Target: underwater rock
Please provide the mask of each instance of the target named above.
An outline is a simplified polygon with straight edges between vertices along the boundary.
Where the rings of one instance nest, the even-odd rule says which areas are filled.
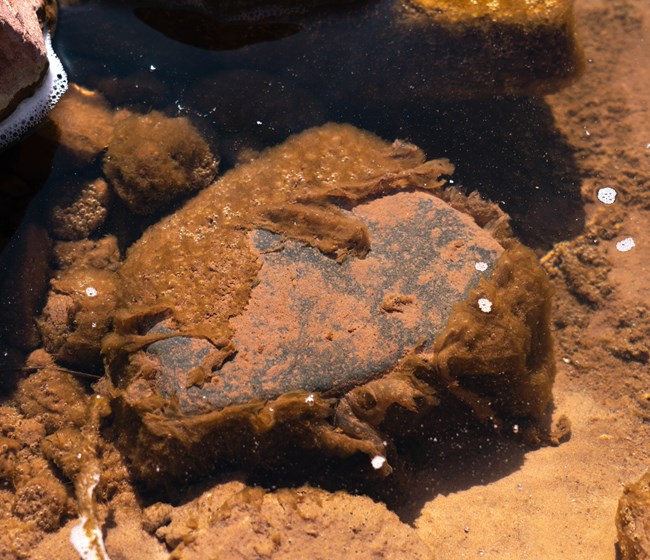
[[[353,496],[343,492],[330,493],[316,488],[304,487],[267,492],[260,488],[245,488],[226,499],[217,487],[208,493],[209,499],[202,497],[168,513],[171,523],[157,532],[173,550],[170,558],[178,560],[196,560],[215,555],[221,559],[262,557],[290,559],[315,558],[337,558],[344,549],[346,558],[363,559],[374,557],[388,558],[433,559],[433,553],[419,538],[414,529],[403,523],[383,505],[363,496]]]
[[[55,238],[66,240],[81,240],[86,238],[103,224],[107,216],[111,193],[107,183],[100,178],[93,181],[70,185],[64,185],[60,187],[63,192],[62,197],[50,211],[50,230]]]
[[[621,560],[650,560],[650,471],[647,471],[639,480],[634,483],[626,485],[623,495],[620,499],[616,516],[616,523],[618,534],[618,544]]]
[[[53,257],[54,263],[59,270],[67,269],[73,266],[81,268],[84,267],[91,267],[102,270],[116,271],[119,267],[121,263],[121,258],[117,240],[114,236],[107,236],[97,240],[83,239],[85,240],[66,242],[59,242],[55,243],[53,251]]]
[[[64,151],[69,164],[77,167],[86,165],[94,161],[101,152],[106,149],[113,132],[114,125],[121,119],[130,115],[127,111],[113,111],[101,94],[72,84],[53,111],[49,114],[46,125],[38,133],[52,144],[61,147]]]
[[[102,354],[115,387],[113,409],[119,426],[118,443],[130,459],[135,474],[152,484],[165,475],[186,477],[219,464],[266,461],[287,446],[339,457],[366,454],[369,470],[389,475],[393,439],[398,440],[408,418],[422,422],[444,401],[452,401],[480,422],[512,434],[512,425],[528,442],[544,439],[554,371],[549,323],[551,287],[535,256],[512,238],[505,215],[494,205],[442,186],[454,169],[447,160],[427,160],[416,146],[397,141],[391,145],[351,126],[330,124],[298,134],[232,171],[145,232],[131,247],[119,272],[119,301],[113,332],[103,340]]]
[[[38,320],[44,348],[55,357],[58,362],[71,366],[82,367],[97,367],[100,362],[101,341],[111,325],[116,302],[117,278],[113,271],[99,269],[79,263],[59,273],[51,282],[51,288],[46,303]]]
[[[123,120],[116,126],[104,159],[104,173],[120,197],[133,212],[140,214],[149,214],[162,209],[178,198],[205,187],[212,181],[217,172],[218,160],[210,151],[210,147],[186,118],[170,118],[157,111],[153,111],[146,115],[136,115]]]
[[[82,385],[68,373],[53,367],[44,366],[34,374],[21,381],[16,395],[21,411],[30,418],[35,418],[44,425],[46,432],[50,434],[62,428],[71,426],[81,427],[87,419],[88,397]]]

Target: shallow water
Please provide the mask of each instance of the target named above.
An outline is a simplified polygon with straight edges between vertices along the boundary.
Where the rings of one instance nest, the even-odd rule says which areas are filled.
[[[234,167],[244,154],[282,142],[289,135],[329,121],[350,123],[390,141],[398,137],[420,146],[428,158],[447,157],[457,166],[452,181],[470,192],[476,190],[510,214],[516,235],[542,257],[555,289],[554,327],[559,374],[555,392],[555,417],[565,413],[573,420],[573,439],[557,448],[529,450],[487,437],[479,447],[451,443],[440,456],[436,448],[420,450],[417,471],[395,506],[402,520],[413,523],[418,537],[444,558],[614,558],[614,515],[622,484],[638,477],[648,463],[647,392],[650,388],[647,348],[650,294],[643,279],[647,273],[648,187],[650,183],[650,75],[647,70],[650,12],[644,1],[576,1],[578,24],[589,63],[583,80],[562,93],[536,98],[430,99],[422,82],[433,79],[444,82],[444,72],[432,77],[425,72],[404,75],[388,62],[385,74],[359,83],[358,74],[382,65],[367,62],[377,50],[383,57],[389,47],[376,48],[367,38],[374,32],[390,42],[390,2],[313,12],[302,10],[251,11],[236,14],[148,3],[91,0],[62,7],[54,45],[68,71],[70,81],[103,93],[111,105],[141,112],[157,109],[172,117],[187,116],[221,156],[220,173]],[[35,158],[29,189],[6,198],[1,234],[7,238],[19,224],[22,209],[32,200],[23,223],[42,222],[45,209],[59,198],[62,183],[77,173],[58,150]],[[287,473],[263,473],[258,480],[267,487],[295,483]],[[0,170],[11,170],[25,146],[16,146],[0,156]],[[155,218],[147,217],[131,225],[134,240]],[[12,251],[4,252],[3,276],[13,277]],[[326,466],[334,488],[345,485],[335,467]],[[404,59],[425,62],[414,45]],[[53,537],[40,546],[43,557],[58,541]],[[610,205],[611,193],[605,188],[614,188],[618,198]],[[98,234],[112,231],[110,222]],[[95,365],[85,373],[98,374]],[[491,524],[506,528],[495,532]]]

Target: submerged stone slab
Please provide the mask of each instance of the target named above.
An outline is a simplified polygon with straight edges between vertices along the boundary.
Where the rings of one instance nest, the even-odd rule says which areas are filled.
[[[446,160],[426,161],[420,149],[402,142],[389,144],[351,126],[330,124],[303,132],[230,171],[173,214],[151,227],[131,246],[120,270],[120,302],[113,322],[115,331],[104,338],[102,352],[113,386],[110,391],[122,449],[129,456],[136,476],[152,482],[167,474],[184,477],[219,465],[282,458],[283,449],[308,450],[327,456],[348,457],[362,452],[371,459],[367,466],[385,475],[391,473],[389,442],[404,433],[403,419],[423,423],[445,399],[459,417],[444,418],[445,426],[467,421],[467,413],[495,428],[519,433],[531,441],[543,436],[554,371],[550,333],[550,287],[536,257],[512,238],[505,215],[494,205],[442,186],[453,168]]]
[[[175,395],[184,414],[204,412],[258,399],[272,400],[292,391],[339,394],[389,372],[408,351],[418,345],[430,348],[435,338],[444,327],[455,303],[465,300],[470,288],[476,287],[481,276],[488,277],[503,248],[468,216],[457,211],[435,196],[424,193],[399,193],[357,206],[352,213],[368,225],[372,249],[364,259],[350,258],[341,263],[295,241],[283,242],[278,235],[262,230],[252,232],[249,239],[262,260],[259,280],[243,313],[232,319],[236,354],[201,387],[190,385],[189,372],[200,366],[214,347],[208,340],[177,337],[154,342],[146,352],[160,361],[155,386],[166,399]]]

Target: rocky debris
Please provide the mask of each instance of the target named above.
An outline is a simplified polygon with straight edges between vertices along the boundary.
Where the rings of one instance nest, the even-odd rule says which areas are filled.
[[[51,282],[51,288],[44,307],[38,321],[44,348],[54,356],[59,363],[84,369],[98,367],[101,362],[100,357],[101,340],[112,324],[112,319],[116,304],[117,276],[113,271],[83,265],[80,261],[77,266],[72,266],[56,275]]]
[[[127,111],[113,111],[100,93],[85,89],[73,83],[53,111],[49,115],[47,125],[38,133],[55,146],[59,146],[64,150],[69,164],[76,167],[84,166],[94,161],[107,147],[113,132],[115,123],[131,114]]]
[[[59,478],[55,470],[41,454],[41,445],[46,434],[46,428],[41,422],[47,415],[36,418],[30,418],[20,410],[11,406],[1,406],[0,411],[0,478],[2,485],[0,500],[2,506],[0,518],[0,558],[13,558],[21,560],[30,558],[34,546],[50,531],[56,530],[67,517],[74,513],[75,506],[67,487]]]
[[[61,185],[62,195],[50,212],[50,221],[51,231],[54,237],[63,240],[81,240],[87,238],[103,224],[107,216],[111,192],[106,181],[100,178],[93,181],[72,185]]]
[[[210,147],[186,118],[169,118],[156,110],[144,115],[135,115],[124,120],[115,127],[104,160],[104,173],[117,193],[132,211],[139,214],[150,214],[162,209],[178,198],[206,187],[213,179],[217,172],[218,160],[211,152]]]
[[[90,267],[102,270],[116,271],[119,267],[121,263],[121,257],[118,245],[117,240],[114,236],[107,236],[97,240],[92,240],[86,239],[78,241],[64,242],[59,242],[55,243],[53,251],[53,257],[54,263],[59,270],[63,270],[74,266],[79,268]]]
[[[42,3],[38,0],[7,0],[0,5],[0,77],[0,121],[9,115],[22,100],[31,95],[38,85],[47,70],[48,62],[43,34],[37,13]]]
[[[616,516],[616,523],[618,534],[618,546],[622,560],[650,560],[650,470],[637,481],[626,486],[623,495],[620,499]]]
[[[308,487],[267,492],[260,488],[246,487],[236,492],[232,482],[228,488],[216,487],[190,503],[165,513],[170,523],[155,532],[172,550],[171,558],[179,560],[196,560],[211,555],[225,559],[262,557],[280,560],[309,558],[320,559],[337,558],[344,550],[346,558],[363,559],[374,557],[390,559],[406,558],[431,560],[435,555],[417,536],[415,530],[403,523],[383,505],[363,496],[354,496],[341,492],[332,493]]]
[[[391,145],[350,126],[329,124],[295,136],[244,165],[240,165],[175,212],[148,229],[130,249],[119,273],[121,301],[114,322],[115,332],[105,338],[102,350],[118,397],[115,403],[120,445],[130,457],[135,473],[153,484],[161,475],[186,476],[221,463],[264,460],[288,445],[342,458],[363,452],[382,475],[390,474],[390,435],[398,436],[408,418],[423,420],[446,398],[465,406],[479,423],[486,422],[498,429],[512,423],[527,441],[549,438],[545,424],[554,372],[549,324],[549,284],[535,257],[512,239],[505,216],[496,206],[441,186],[454,168],[445,160],[427,161],[417,147],[397,141]],[[399,312],[386,312],[388,296],[401,301]]]

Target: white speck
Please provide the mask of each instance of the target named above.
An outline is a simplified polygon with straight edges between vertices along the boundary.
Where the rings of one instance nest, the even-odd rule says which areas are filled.
[[[306,396],[305,403],[306,403],[311,406],[312,405],[314,404],[314,396],[315,395],[311,394],[307,397]]]
[[[590,134],[589,130],[585,127],[584,128],[585,134],[586,136],[590,136]]]
[[[78,460],[81,459],[82,455],[81,453],[78,453],[77,456],[76,456]]]
[[[94,322],[92,323],[91,324],[92,328],[96,328],[97,324]]]
[[[517,487],[518,491],[523,491],[523,485],[522,483],[518,483]]]
[[[470,530],[469,526],[465,526],[463,530],[464,530],[465,533],[469,533],[470,531]]]
[[[449,179],[449,184],[453,184],[455,183],[453,179]]]
[[[606,187],[598,190],[597,196],[598,200],[604,204],[609,205],[614,203],[616,199],[617,194],[616,190],[610,187]]]
[[[263,124],[262,121],[257,120],[256,123],[257,125],[261,125]]]
[[[628,237],[616,243],[616,249],[621,252],[627,252],[634,248],[635,247],[635,243],[632,237]]]
[[[480,261],[475,263],[475,269],[478,271],[483,272],[487,270],[488,268],[488,264],[485,262]]]
[[[519,431],[519,426],[518,424],[514,424],[512,428],[513,433],[517,434]]]
[[[151,66],[150,64],[149,70],[153,72],[154,70],[155,72],[156,68],[153,64]]]
[[[650,149],[650,144],[649,142],[646,146],[646,149]]]
[[[481,311],[485,313],[487,313],[491,312],[492,308],[492,303],[489,299],[485,298],[480,298],[478,301],[478,305]]]
[[[564,363],[568,364],[572,363],[571,362],[570,358],[566,357],[563,357],[562,360]]]
[[[373,468],[377,470],[381,469],[386,462],[386,458],[382,456],[378,455],[377,455],[372,458],[371,463]]]
[[[89,297],[96,297],[97,295],[97,290],[93,287],[87,287],[85,291],[86,295]]]

